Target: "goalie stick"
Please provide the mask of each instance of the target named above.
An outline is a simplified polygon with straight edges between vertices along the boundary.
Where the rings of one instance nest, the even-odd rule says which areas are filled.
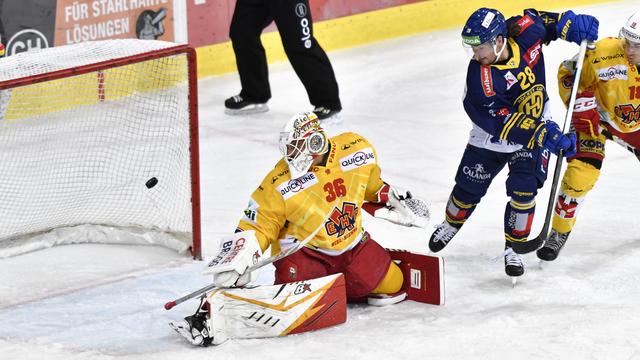
[[[548,237],[551,220],[551,216],[553,211],[563,160],[562,150],[558,155],[556,165],[554,171],[554,175],[544,222],[543,227],[539,235],[533,239],[525,242],[511,244],[513,249],[517,254],[525,254],[536,250],[541,247]],[[573,85],[567,110],[562,129],[562,132],[565,133],[566,126],[572,117],[582,69],[585,54],[587,46],[587,40],[583,40],[580,45]]]
[[[324,227],[326,222],[333,212],[335,207],[341,198],[339,197],[332,205],[329,212],[325,216],[323,220],[317,228],[308,236],[304,239],[298,242],[293,246],[277,254],[261,260],[246,269],[246,273],[254,271],[267,265],[284,258],[302,249],[308,242],[312,240],[319,231]],[[217,288],[216,284],[210,284],[180,298],[165,303],[164,307],[166,310],[170,310],[175,306],[188,300],[201,296],[209,291]]]

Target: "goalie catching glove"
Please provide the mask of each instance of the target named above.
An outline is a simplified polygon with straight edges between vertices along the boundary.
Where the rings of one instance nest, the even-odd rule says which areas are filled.
[[[235,234],[222,238],[218,252],[202,273],[205,275],[213,274],[213,282],[218,287],[241,287],[257,279],[257,272],[246,272],[247,268],[257,263],[262,254],[261,248],[253,230],[235,233]]]
[[[405,226],[413,226],[425,228],[430,218],[429,206],[425,201],[413,197],[410,191],[385,184],[378,192],[378,203],[364,203],[363,209],[375,217],[384,219],[397,224]]]

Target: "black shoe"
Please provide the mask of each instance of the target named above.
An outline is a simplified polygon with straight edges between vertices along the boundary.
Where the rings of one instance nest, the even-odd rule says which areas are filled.
[[[245,99],[241,95],[236,95],[225,100],[225,113],[231,115],[240,115],[257,113],[264,112],[268,111],[269,109],[265,101],[264,103],[250,101]]]
[[[449,224],[446,220],[444,222],[436,226],[436,230],[432,234],[429,240],[429,248],[431,252],[436,253],[440,251],[452,240],[455,235],[460,229]]]
[[[504,253],[505,272],[508,276],[515,277],[520,276],[524,274],[524,264],[521,255],[515,253],[511,247],[507,246]]]
[[[317,106],[313,111],[318,117],[319,121],[320,120],[334,119],[336,123],[339,121],[339,116],[338,116],[341,110],[339,108],[338,110],[332,109],[322,106]]]
[[[570,232],[566,233],[559,233],[553,229],[545,243],[536,253],[539,259],[546,261],[553,261],[558,257],[559,253],[565,244],[569,236]]]

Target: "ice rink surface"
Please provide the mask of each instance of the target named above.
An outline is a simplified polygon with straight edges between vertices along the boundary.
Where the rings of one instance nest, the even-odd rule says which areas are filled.
[[[233,340],[215,348],[192,348],[166,325],[193,312],[198,304],[194,299],[167,313],[161,305],[209,282],[199,273],[206,263],[191,261],[167,249],[141,246],[76,245],[62,246],[0,261],[0,359],[284,359],[463,359],[567,359],[640,359],[640,304],[640,222],[637,218],[640,170],[637,159],[613,143],[608,143],[607,156],[599,182],[587,199],[571,238],[557,261],[539,270],[535,254],[526,255],[527,270],[514,289],[504,273],[502,260],[492,261],[503,252],[503,212],[507,198],[504,186],[506,171],[497,178],[470,220],[442,254],[445,260],[446,304],[439,307],[409,302],[383,308],[349,306],[347,323],[327,330],[275,339]],[[468,57],[460,44],[458,28],[396,39],[329,54],[338,78],[344,109],[344,123],[330,131],[353,130],[363,135],[376,146],[385,181],[411,190],[432,202],[432,225],[443,220],[445,203],[471,127],[461,103]],[[206,79],[200,82],[200,122],[202,221],[205,257],[212,254],[221,235],[233,232],[251,193],[278,159],[277,141],[279,129],[292,114],[311,109],[305,91],[287,62],[269,67],[273,96],[268,113],[247,117],[231,117],[223,114],[223,100],[239,91],[237,74]],[[364,226],[383,246],[427,252],[427,238],[433,229],[403,228],[365,216]],[[615,36],[626,18],[640,7],[635,0],[574,9],[579,12],[595,15],[600,19],[600,37]],[[560,61],[575,54],[579,46],[558,40],[544,49],[554,119],[561,123],[565,114],[556,92],[555,73]],[[548,198],[551,177],[538,197],[538,209],[533,234],[539,233]],[[270,283],[273,268],[263,270],[260,281]]]

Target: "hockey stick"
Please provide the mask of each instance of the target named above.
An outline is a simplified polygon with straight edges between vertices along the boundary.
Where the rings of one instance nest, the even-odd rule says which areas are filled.
[[[640,150],[639,150],[618,137],[612,134],[608,131],[606,129],[600,128],[600,133],[602,134],[608,139],[620,145],[627,150],[633,154],[638,157],[640,157]]]
[[[319,231],[324,227],[327,220],[328,220],[340,198],[337,199],[332,205],[329,212],[326,215],[320,224],[311,234],[301,241],[297,242],[296,245],[289,248],[288,249],[277,254],[261,260],[246,269],[245,273],[249,273],[288,256],[302,249],[308,242],[312,240]],[[215,284],[211,284],[192,292],[178,299],[167,302],[164,306],[165,310],[170,310],[175,306],[186,301],[204,294],[211,290],[218,288]]]
[[[550,224],[562,166],[564,156],[561,150],[557,158],[550,194],[543,227],[539,235],[533,239],[525,242],[512,244],[512,248],[516,253],[523,254],[534,251],[541,247],[548,237]],[[570,99],[567,110],[562,129],[562,133],[564,133],[568,123],[570,123],[572,117],[583,64],[587,46],[587,40],[583,40],[580,45],[574,80],[571,92]]]

